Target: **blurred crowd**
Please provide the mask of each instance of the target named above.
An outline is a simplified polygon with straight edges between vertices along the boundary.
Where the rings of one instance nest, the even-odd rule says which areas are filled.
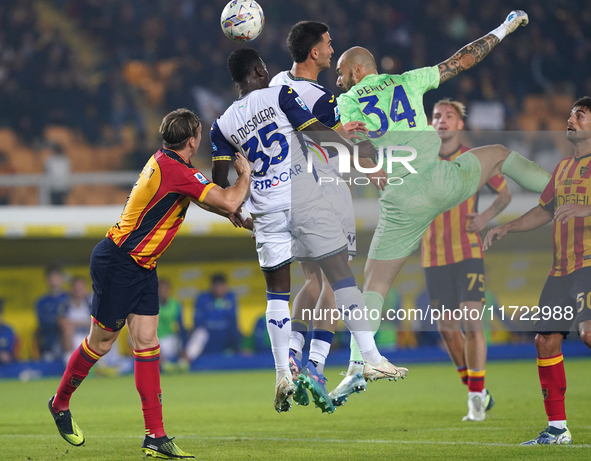
[[[13,127],[25,140],[35,141],[47,125],[62,124],[79,130],[90,143],[116,141],[122,125],[133,124],[138,141],[146,136],[149,113],[163,114],[180,106],[187,106],[203,116],[206,124],[211,122],[234,96],[225,63],[227,56],[237,45],[226,38],[220,30],[219,19],[226,0],[199,1],[195,0],[47,0],[6,0],[0,3],[0,107],[0,125]],[[591,93],[591,78],[585,66],[591,53],[591,3],[573,0],[479,2],[474,0],[426,0],[422,2],[391,2],[384,0],[328,0],[321,2],[288,0],[281,2],[261,2],[266,16],[265,30],[252,44],[260,51],[272,75],[292,64],[284,41],[294,21],[310,18],[330,24],[335,52],[333,64],[340,53],[354,45],[366,46],[376,57],[381,72],[396,73],[441,62],[464,45],[498,26],[512,8],[518,7],[529,12],[530,25],[507,39],[480,66],[445,84],[445,94],[466,103],[473,101],[500,101],[506,113],[506,126],[510,128],[521,110],[526,95],[559,92],[573,97]],[[321,73],[320,82],[338,94],[333,70]],[[443,95],[426,95],[426,108]],[[150,146],[138,142],[136,149],[150,150]]]
[[[160,277],[159,284],[160,304],[158,334],[161,350],[161,368],[167,372],[182,372],[200,367],[200,358],[208,356],[247,356],[258,353],[267,354],[271,351],[264,312],[244,333],[244,325],[240,328],[238,319],[241,307],[236,293],[230,285],[224,272],[211,275],[209,288],[196,294],[191,303],[191,308],[186,310],[174,295],[175,281]],[[88,334],[92,321],[91,313],[92,293],[86,278],[68,275],[58,265],[46,268],[46,293],[37,299],[34,308],[37,326],[33,341],[33,360],[66,364],[74,351]],[[382,323],[375,340],[381,349],[389,350],[433,346],[445,349],[436,326],[428,316],[429,302],[426,289],[419,293],[412,308],[422,312],[413,318],[407,317],[400,293],[393,287],[385,298],[385,307],[391,314]],[[95,373],[108,376],[129,372],[133,369],[132,349],[126,334],[122,334],[108,354],[100,360]],[[531,342],[531,333],[520,333],[515,325],[499,321],[498,314],[495,321],[485,322],[487,344]],[[13,327],[2,319],[3,302],[0,298],[0,366],[18,362],[21,342]],[[349,351],[350,334],[340,322],[330,349]],[[486,291],[487,305],[500,306],[493,295]]]
[[[223,273],[216,273],[211,277],[209,289],[200,293],[195,297],[190,316],[184,315],[182,306],[172,294],[172,282],[164,277],[159,280],[159,293],[160,303],[158,333],[161,349],[161,363],[164,370],[187,370],[190,364],[204,354],[227,354],[261,352],[270,350],[267,346],[266,330],[255,334],[264,334],[265,338],[243,338],[238,326],[238,306],[236,294],[231,290]],[[33,358],[48,362],[60,362],[67,363],[71,355],[89,333],[93,319],[91,315],[92,296],[86,279],[78,276],[70,277],[57,265],[46,268],[46,293],[37,300],[34,307],[37,325],[33,341],[34,345]],[[130,347],[123,334],[112,349],[99,363],[97,372],[109,374],[130,371],[133,367]],[[0,298],[0,366],[19,361],[19,339],[13,328],[2,320],[3,300]]]

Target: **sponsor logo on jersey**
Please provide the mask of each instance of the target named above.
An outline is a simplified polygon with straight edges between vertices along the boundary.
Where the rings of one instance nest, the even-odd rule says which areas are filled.
[[[556,207],[568,203],[580,204],[585,205],[589,205],[589,196],[582,194],[578,194],[572,193],[574,194],[556,195]]]
[[[568,178],[557,182],[557,186],[569,186],[582,184],[584,182],[581,180],[577,180],[570,178]],[[583,175],[582,173],[581,176]]]
[[[291,179],[292,176],[296,176],[300,174],[303,170],[301,164],[296,164],[288,171],[284,171],[277,176],[277,175],[270,179],[256,180],[252,181],[255,190],[263,190],[278,186],[279,184],[287,182]]]
[[[210,183],[200,172],[196,172],[194,176],[199,182],[205,185],[209,184]]]

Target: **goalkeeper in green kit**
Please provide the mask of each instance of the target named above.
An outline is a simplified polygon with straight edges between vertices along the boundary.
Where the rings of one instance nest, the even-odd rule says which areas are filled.
[[[448,162],[439,162],[438,155],[441,141],[434,128],[429,126],[422,102],[423,94],[478,63],[507,35],[528,23],[527,13],[513,10],[501,26],[461,49],[450,58],[436,66],[417,69],[400,75],[378,74],[374,57],[366,48],[355,47],[343,52],[337,63],[337,85],[347,92],[338,97],[338,105],[343,123],[353,121],[364,122],[367,136],[378,151],[378,156],[383,155],[387,146],[397,146],[383,164],[384,169],[388,169],[388,182],[379,200],[380,208],[379,222],[373,236],[364,272],[365,280],[363,297],[374,332],[379,328],[384,300],[396,276],[411,253],[418,248],[422,237],[432,220],[441,213],[451,209],[475,194],[494,175],[504,173],[526,190],[541,193],[550,179],[550,175],[534,163],[500,145],[487,146],[473,149]],[[362,358],[352,338],[350,368],[341,383],[330,394],[334,405],[342,405],[351,393],[365,389]]]

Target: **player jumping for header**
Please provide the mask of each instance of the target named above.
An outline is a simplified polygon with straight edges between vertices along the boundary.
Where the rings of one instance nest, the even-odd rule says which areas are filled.
[[[294,258],[305,261],[317,261],[331,285],[337,306],[342,306],[343,320],[358,342],[362,354],[365,358],[365,372],[369,379],[397,379],[406,375],[407,369],[394,366],[381,356],[374,342],[369,323],[359,312],[363,309],[363,301],[348,263],[347,241],[331,204],[324,200],[322,189],[316,181],[317,173],[308,173],[299,133],[303,131],[317,141],[320,132],[324,140],[351,146],[349,142],[314,117],[296,91],[288,86],[268,87],[269,77],[266,67],[256,50],[249,48],[239,48],[228,57],[228,66],[232,79],[238,88],[240,97],[213,125],[211,131],[214,164],[213,177],[218,184],[226,185],[229,163],[235,150],[240,150],[253,163],[251,193],[246,206],[252,217],[259,261],[267,286],[267,325],[276,367],[275,409],[279,412],[289,410],[295,389],[289,363],[289,343],[291,328],[291,317],[289,308],[290,286],[290,265]],[[329,413],[335,410],[327,394],[317,402]],[[372,156],[376,153],[370,143],[360,143],[360,152],[367,156]]]
[[[373,55],[366,48],[354,47],[342,54],[337,63],[337,84],[347,92],[337,98],[342,122],[356,120],[365,122],[369,131],[368,138],[376,147],[405,145],[415,153],[392,165],[388,175],[395,179],[381,195],[379,221],[372,240],[365,268],[364,300],[368,310],[379,312],[369,317],[378,319],[372,326],[374,333],[378,329],[385,297],[398,273],[411,253],[418,248],[422,237],[432,220],[440,214],[458,205],[473,195],[495,175],[504,173],[526,190],[541,192],[550,179],[550,175],[534,163],[500,145],[476,148],[459,156],[451,162],[439,162],[438,155],[441,141],[434,128],[428,125],[422,101],[423,94],[478,63],[507,35],[528,23],[528,16],[522,11],[513,11],[497,29],[464,47],[451,57],[436,66],[418,69],[399,75],[378,74]],[[363,370],[363,360],[352,343],[351,361],[345,380]],[[338,386],[330,395],[343,398],[350,388]]]

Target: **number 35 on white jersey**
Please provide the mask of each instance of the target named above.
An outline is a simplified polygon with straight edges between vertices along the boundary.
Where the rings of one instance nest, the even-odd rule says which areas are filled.
[[[307,200],[310,195],[318,190],[314,174],[307,173],[307,163],[302,149],[301,138],[297,132],[317,121],[295,91],[287,86],[278,86],[253,91],[243,98],[235,102],[214,123],[211,129],[212,161],[233,161],[235,151],[241,151],[252,164],[250,196],[246,205],[247,210],[255,215],[290,209],[294,200],[298,202]]]

